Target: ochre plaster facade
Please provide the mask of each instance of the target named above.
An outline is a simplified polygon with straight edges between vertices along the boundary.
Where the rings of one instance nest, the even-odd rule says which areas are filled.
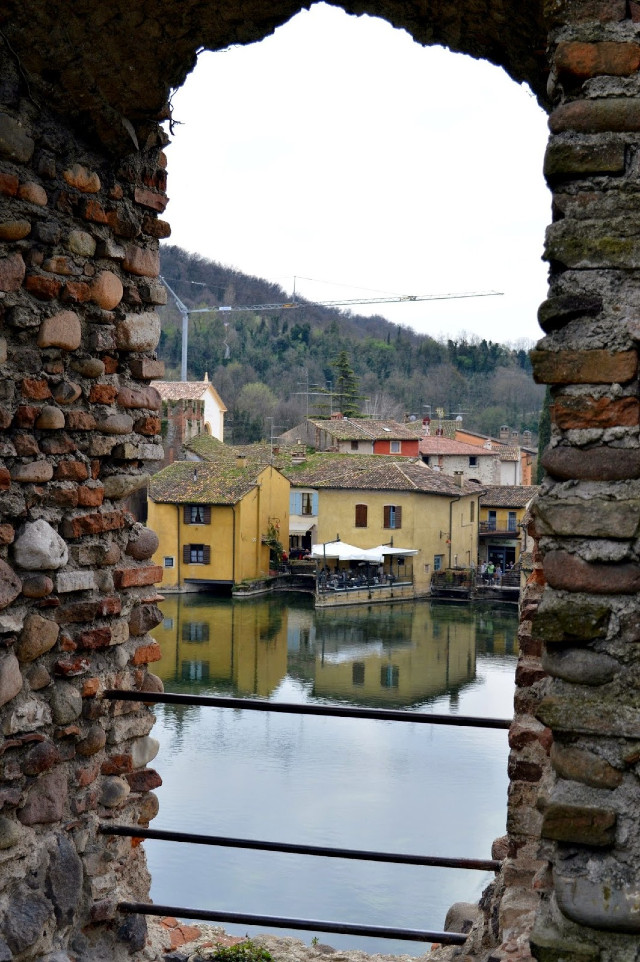
[[[151,383],[163,373],[154,353],[160,328],[153,308],[165,298],[158,274],[158,241],[167,235],[163,120],[171,94],[194,66],[198,50],[259,40],[301,8],[297,2],[79,0],[62,8],[34,0],[6,0],[0,13],[0,425],[0,641],[0,701],[3,741],[0,831],[0,951],[6,959],[128,959],[142,956],[145,919],[118,911],[119,900],[147,896],[143,848],[98,834],[98,824],[113,819],[144,827],[155,814],[152,714],[144,704],[103,699],[106,688],[158,689],[160,682],[147,667],[160,656],[147,632],[160,618],[153,586],[162,573],[150,562],[156,543],[122,508],[122,500],[142,483],[146,463],[158,459],[159,399]],[[362,0],[344,5],[348,13],[381,15],[425,44],[437,42],[503,66],[515,81],[527,81],[550,114],[545,173],[554,197],[546,243],[550,288],[538,315],[544,336],[534,356],[536,378],[552,386],[553,428],[534,525],[541,551],[523,607],[512,748],[506,862],[492,898],[485,899],[487,925],[468,940],[466,959],[539,959],[548,962],[631,962],[640,956],[640,815],[638,698],[640,461],[637,354],[640,337],[639,147],[640,141],[640,6],[636,0],[468,0]]]

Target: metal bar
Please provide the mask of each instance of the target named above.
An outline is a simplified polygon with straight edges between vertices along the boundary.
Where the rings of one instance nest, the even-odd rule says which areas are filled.
[[[279,702],[268,702],[264,700],[197,695],[107,689],[103,693],[104,698],[113,700],[136,701],[191,706],[207,706],[291,714],[368,719],[466,727],[508,730],[512,720],[506,719],[434,714],[382,709],[365,709],[336,705],[299,704]]]
[[[173,906],[130,902],[122,902],[117,905],[119,911],[126,913],[194,919],[205,921],[223,921],[247,925],[264,925],[270,928],[282,928],[356,935],[412,941],[434,942],[452,945],[463,945],[468,936],[460,933],[392,928],[380,926],[361,925],[315,920],[212,911]]]
[[[189,833],[106,824],[99,829],[102,834],[126,837],[141,838],[225,847],[267,851],[388,863],[396,863],[435,867],[456,868],[483,871],[499,871],[502,863],[498,860],[453,858],[430,856],[424,856],[304,845]]]

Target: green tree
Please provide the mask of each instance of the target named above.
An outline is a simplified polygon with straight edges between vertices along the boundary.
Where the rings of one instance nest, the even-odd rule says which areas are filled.
[[[339,411],[346,417],[356,417],[360,415],[360,402],[364,398],[359,392],[359,379],[355,374],[351,365],[349,355],[346,350],[341,350],[331,365],[335,372],[333,393],[334,399],[334,409]]]

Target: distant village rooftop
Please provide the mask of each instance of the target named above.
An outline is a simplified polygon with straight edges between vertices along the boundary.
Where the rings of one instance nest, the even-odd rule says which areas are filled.
[[[197,462],[193,461],[175,462],[152,477],[149,484],[149,495],[155,502],[178,504],[210,504],[229,505],[237,503],[257,484],[257,476],[264,467],[256,469],[256,464],[249,465],[232,458],[208,462]]]
[[[321,488],[336,488],[373,490],[418,491],[437,495],[454,496],[462,494],[473,495],[485,490],[476,483],[462,481],[433,470],[416,459],[392,460],[386,456],[342,456],[325,454],[318,457],[308,469],[285,472],[294,485]]]
[[[163,401],[198,400],[202,399],[206,392],[210,392],[221,409],[226,412],[227,409],[212,383],[208,379],[206,373],[204,381],[155,381],[154,385],[161,397]]]

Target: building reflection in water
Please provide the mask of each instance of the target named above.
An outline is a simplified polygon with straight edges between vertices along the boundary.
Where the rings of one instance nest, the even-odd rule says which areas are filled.
[[[411,707],[448,693],[454,704],[458,692],[474,680],[476,673],[476,653],[497,656],[516,653],[514,619],[489,609],[417,603],[315,611],[308,602],[272,596],[236,602],[197,594],[168,597],[162,604],[164,620],[153,632],[164,653],[155,670],[170,691],[207,691],[242,696],[276,697],[285,678],[297,681],[307,698],[369,705]]]

